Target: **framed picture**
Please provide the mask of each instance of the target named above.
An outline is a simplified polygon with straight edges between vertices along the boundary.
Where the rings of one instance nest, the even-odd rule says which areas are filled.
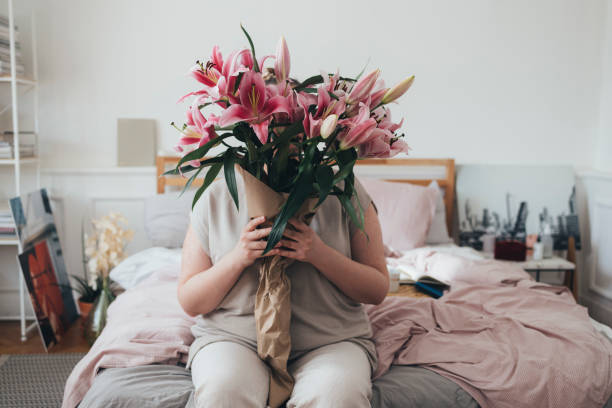
[[[34,267],[40,267],[45,266],[45,270],[53,272],[56,291],[60,293],[62,301],[62,323],[66,329],[78,316],[77,310],[64,260],[63,253],[50,202],[46,189],[42,189],[19,197],[12,198],[9,202],[14,220],[18,238],[21,244],[22,253],[17,257],[36,254],[35,249],[44,243],[48,256],[49,265],[47,269],[46,261]],[[47,326],[41,324],[39,319],[39,325],[45,346],[54,342],[47,342],[54,337],[45,332]],[[30,269],[30,260],[24,261],[19,257],[19,262],[27,282]],[[31,297],[34,287],[28,286]],[[42,256],[42,249],[38,248],[38,256]],[[36,308],[36,304],[33,298],[32,305]],[[54,341],[58,341],[57,335]]]
[[[67,306],[63,296],[51,255],[48,240],[42,240],[35,243],[17,256],[20,267],[27,287],[42,339],[46,350],[59,342],[70,325],[74,321],[74,317]]]

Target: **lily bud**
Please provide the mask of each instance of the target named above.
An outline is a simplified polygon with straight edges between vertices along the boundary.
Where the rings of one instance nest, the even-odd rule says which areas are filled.
[[[404,94],[411,86],[414,81],[415,77],[414,75],[404,80],[386,92],[381,101],[382,104],[387,104],[396,100]]]
[[[357,103],[368,96],[374,87],[379,76],[381,70],[376,69],[365,76],[359,79],[354,85],[350,92],[346,101],[349,104]]]
[[[290,57],[288,47],[286,41],[282,35],[277,45],[276,53],[276,57],[274,65],[274,69],[276,78],[279,83],[284,81],[289,78],[290,66]]]
[[[331,114],[324,120],[321,126],[320,133],[321,135],[324,139],[330,136],[336,128],[338,119],[338,116],[335,114]]]

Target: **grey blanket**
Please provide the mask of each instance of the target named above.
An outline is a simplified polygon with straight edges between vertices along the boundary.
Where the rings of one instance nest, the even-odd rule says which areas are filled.
[[[193,400],[193,388],[190,372],[179,366],[161,365],[150,365],[128,368],[111,368],[103,370],[96,378],[92,386],[78,408],[172,408],[195,407]],[[374,408],[401,407],[439,408],[444,407],[475,408],[479,406],[471,396],[454,383],[434,372],[421,367],[407,366],[393,366],[391,370],[374,382],[371,403]]]

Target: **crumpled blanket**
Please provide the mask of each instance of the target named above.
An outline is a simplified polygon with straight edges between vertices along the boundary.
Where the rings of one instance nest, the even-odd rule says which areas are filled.
[[[523,280],[518,282],[499,285],[474,285],[452,290],[439,299],[388,298],[380,305],[368,308],[379,358],[376,378],[386,372],[391,364],[406,365],[420,365],[454,381],[470,394],[483,407],[602,407],[612,393],[612,343],[595,330],[590,322],[586,308],[576,304],[567,288]]]
[[[471,260],[454,255],[429,252],[412,257],[404,256],[403,262],[419,262],[431,272],[444,274],[452,280],[451,290],[438,300],[389,297],[380,305],[367,307],[379,356],[376,378],[386,372],[391,364],[418,364],[447,377],[461,386],[483,407],[601,407],[612,393],[612,344],[592,327],[585,307],[576,304],[567,288],[536,283],[523,271],[501,262]],[[107,326],[88,354],[76,365],[66,384],[63,408],[74,408],[88,390],[100,367],[125,367],[157,363],[169,364],[184,361],[193,338],[190,329],[194,321],[182,311],[176,297],[176,271],[169,267],[121,295],[110,307]]]
[[[72,408],[77,406],[89,389],[95,376],[100,368],[119,367],[131,367],[156,363],[169,364],[186,363],[190,344],[194,341],[190,328],[196,321],[184,313],[178,302],[177,295],[177,265],[163,268],[147,279],[121,295],[109,306],[106,326],[100,336],[89,351],[74,368],[65,385],[62,408]]]

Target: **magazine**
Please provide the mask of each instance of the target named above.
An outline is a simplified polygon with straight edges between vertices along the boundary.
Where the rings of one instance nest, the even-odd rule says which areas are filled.
[[[406,265],[398,265],[396,266],[390,267],[400,272],[400,284],[409,284],[413,285],[417,282],[428,285],[435,286],[435,287],[445,289],[450,287],[450,282],[442,279],[439,279],[434,276],[429,275],[426,271],[420,271],[416,268]]]

